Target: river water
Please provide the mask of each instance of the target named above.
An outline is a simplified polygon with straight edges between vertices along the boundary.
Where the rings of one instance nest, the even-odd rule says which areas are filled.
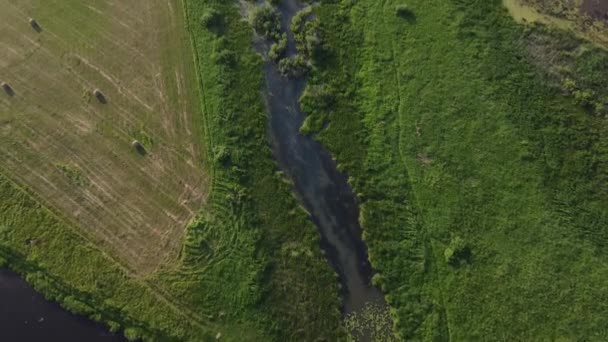
[[[305,77],[289,78],[282,76],[274,62],[268,62],[264,64],[266,106],[269,113],[269,125],[270,139],[274,154],[280,167],[293,183],[296,194],[306,209],[310,212],[312,220],[317,227],[322,239],[322,248],[326,253],[328,261],[338,273],[342,287],[343,312],[347,315],[361,310],[368,304],[373,303],[385,305],[381,292],[371,284],[372,270],[368,260],[366,246],[362,240],[358,205],[354,194],[347,181],[347,175],[340,173],[337,169],[336,163],[326,149],[319,143],[308,136],[301,135],[299,130],[304,118],[298,102],[306,83]],[[292,17],[303,7],[297,0],[283,0],[279,7],[283,31],[288,32],[287,56],[293,56],[296,52],[293,36],[289,28]],[[255,43],[256,49],[262,53],[268,48],[267,44]]]
[[[0,269],[0,341],[12,342],[47,341],[77,342],[86,341],[95,342],[126,341],[123,337],[109,332],[107,328],[84,317],[72,314],[61,308],[58,304],[47,301],[28,284],[16,274],[6,269]]]

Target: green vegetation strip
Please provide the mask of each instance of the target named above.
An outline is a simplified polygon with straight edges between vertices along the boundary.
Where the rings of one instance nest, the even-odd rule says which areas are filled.
[[[315,10],[320,22],[325,51],[315,62],[307,94],[323,94],[303,98],[303,108],[310,114],[302,130],[317,134],[318,139],[334,153],[342,168],[348,172],[362,204],[362,224],[372,263],[379,274],[374,279],[386,294],[400,340],[544,340],[607,339],[608,297],[604,284],[608,281],[608,212],[606,120],[604,112],[608,81],[604,77],[608,65],[606,53],[566,35],[517,25],[498,0],[408,0],[407,5],[395,0],[323,1]],[[569,52],[538,61],[549,52],[568,48]]]

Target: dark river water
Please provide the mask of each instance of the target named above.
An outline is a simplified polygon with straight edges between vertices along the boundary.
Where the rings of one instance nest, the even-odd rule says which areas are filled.
[[[63,342],[77,342],[90,341],[95,342],[126,341],[122,337],[111,333],[103,326],[83,317],[69,313],[56,304],[46,300],[21,278],[16,274],[6,269],[0,269],[0,341],[7,342],[27,342],[31,341],[52,342],[58,341]]]
[[[326,254],[328,261],[338,273],[342,287],[343,312],[347,314],[358,311],[370,303],[384,304],[383,296],[377,288],[371,285],[372,270],[368,260],[366,246],[362,240],[358,205],[352,190],[347,182],[347,176],[337,170],[336,163],[326,149],[319,143],[310,137],[301,135],[299,129],[305,117],[300,110],[298,101],[305,87],[305,78],[288,78],[281,75],[275,63],[267,62],[264,67],[266,90],[266,103],[269,114],[269,124],[270,138],[274,154],[280,167],[293,182],[296,194],[310,214],[322,238],[322,247]],[[287,56],[295,55],[296,51],[293,36],[289,30],[291,20],[297,11],[302,8],[298,0],[283,0],[279,7],[283,30],[288,33]],[[267,44],[255,43],[256,49],[261,52],[267,48]]]

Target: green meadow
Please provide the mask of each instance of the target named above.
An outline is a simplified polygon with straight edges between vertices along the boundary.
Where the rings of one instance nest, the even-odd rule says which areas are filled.
[[[538,26],[519,26],[498,1],[430,0],[421,1],[325,1],[317,9],[326,48],[310,78],[310,85],[331,89],[334,104],[330,109],[321,104],[308,108],[310,127],[324,127],[312,133],[334,153],[342,169],[346,170],[361,202],[364,232],[373,266],[378,272],[374,280],[382,288],[391,307],[396,332],[402,340],[602,340],[607,338],[608,229],[606,115],[608,57],[604,51],[569,34]]]

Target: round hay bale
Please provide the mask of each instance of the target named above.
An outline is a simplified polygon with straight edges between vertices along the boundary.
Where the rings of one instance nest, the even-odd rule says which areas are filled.
[[[34,19],[32,18],[28,18],[28,21],[31,27],[38,32],[41,32],[41,27],[38,22]]]
[[[144,145],[137,140],[133,140],[131,144],[132,148],[138,153],[141,155],[145,155],[147,153],[145,148]]]
[[[13,96],[14,94],[14,92],[11,86],[6,82],[2,82],[1,81],[0,86],[9,96]]]
[[[93,91],[93,95],[98,99],[98,101],[104,104],[107,102],[105,95],[98,89],[96,89]]]

